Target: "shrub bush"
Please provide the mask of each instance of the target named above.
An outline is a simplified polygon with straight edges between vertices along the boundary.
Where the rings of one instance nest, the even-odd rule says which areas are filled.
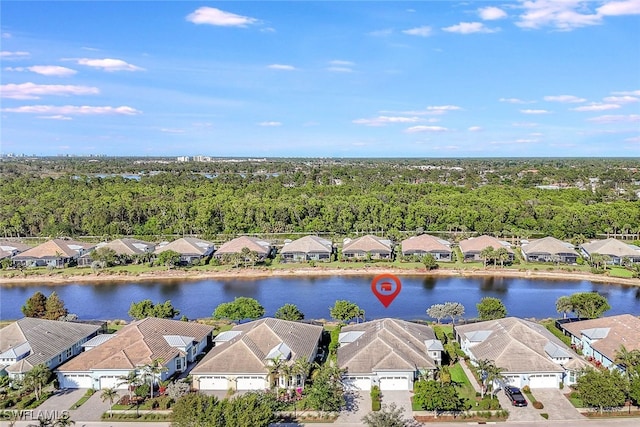
[[[526,385],[522,388],[522,392],[525,393],[530,393],[531,391],[529,386],[527,385]]]
[[[536,401],[532,404],[535,409],[543,409],[544,407],[544,406],[541,401]]]

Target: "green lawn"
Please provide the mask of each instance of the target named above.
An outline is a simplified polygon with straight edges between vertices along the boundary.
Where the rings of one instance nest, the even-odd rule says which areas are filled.
[[[462,398],[466,398],[473,402],[476,397],[476,392],[461,366],[459,362],[454,365],[450,367],[450,372],[452,381],[456,384],[456,388],[458,392]]]
[[[616,267],[614,267],[609,270],[609,274],[611,277],[632,278],[633,278],[633,272],[624,268]]]

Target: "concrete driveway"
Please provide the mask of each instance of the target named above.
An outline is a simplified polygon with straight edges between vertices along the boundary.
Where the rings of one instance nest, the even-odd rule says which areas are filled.
[[[382,404],[388,405],[395,402],[396,408],[404,408],[404,417],[410,419],[412,418],[412,414],[411,393],[408,391],[382,391]]]
[[[368,391],[360,391],[358,392],[349,392],[345,393],[346,407],[343,411],[341,411],[336,421],[339,424],[349,424],[362,425],[361,418],[371,411],[371,398]]]
[[[532,392],[533,396],[544,405],[544,408],[537,412],[549,414],[549,420],[586,420],[569,401],[563,394],[561,389],[550,388],[552,389],[534,389]]]
[[[63,411],[68,411],[71,407],[74,404],[86,393],[87,389],[66,389],[64,390],[57,390],[53,396],[52,396],[36,408],[36,411],[41,411],[42,413],[52,414],[56,413],[61,415]]]
[[[545,410],[539,411],[531,406],[531,402],[527,398],[528,406],[524,407],[517,407],[512,405],[509,399],[505,394],[504,390],[499,390],[496,394],[503,409],[509,411],[509,416],[507,421],[511,422],[513,421],[517,422],[528,421],[540,421],[544,420],[539,413],[546,412]]]

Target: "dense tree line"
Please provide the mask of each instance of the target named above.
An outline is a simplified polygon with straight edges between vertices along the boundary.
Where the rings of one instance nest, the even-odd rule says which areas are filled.
[[[263,233],[324,232],[346,235],[355,232],[380,231],[392,236],[398,231],[458,231],[527,237],[538,235],[550,235],[560,238],[591,238],[602,233],[640,233],[640,204],[631,191],[622,196],[603,187],[597,191],[570,189],[555,191],[538,189],[521,180],[506,180],[503,175],[495,183],[487,177],[497,172],[484,170],[470,160],[462,171],[455,169],[418,169],[416,164],[372,163],[346,165],[293,163],[242,165],[231,163],[204,164],[215,170],[222,168],[225,172],[207,172],[208,176],[193,170],[186,171],[181,163],[171,165],[175,170],[143,175],[138,179],[126,179],[120,176],[99,177],[94,175],[71,173],[69,165],[62,163],[63,174],[39,173],[3,163],[0,181],[0,234],[7,236],[114,236],[127,235],[152,236],[196,234],[205,237],[218,234]],[[620,167],[601,171],[600,182],[627,183],[639,178],[625,168]],[[577,168],[566,167],[564,173],[576,179]],[[504,174],[510,175],[510,166],[506,164]],[[123,170],[111,164],[107,165],[115,170]],[[515,177],[532,174],[519,172]]]

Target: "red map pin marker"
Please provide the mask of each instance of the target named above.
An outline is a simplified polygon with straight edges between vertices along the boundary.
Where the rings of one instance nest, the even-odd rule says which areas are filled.
[[[389,274],[382,274],[374,277],[371,283],[371,289],[374,294],[384,306],[386,308],[389,306],[401,291],[401,281],[395,275]]]

